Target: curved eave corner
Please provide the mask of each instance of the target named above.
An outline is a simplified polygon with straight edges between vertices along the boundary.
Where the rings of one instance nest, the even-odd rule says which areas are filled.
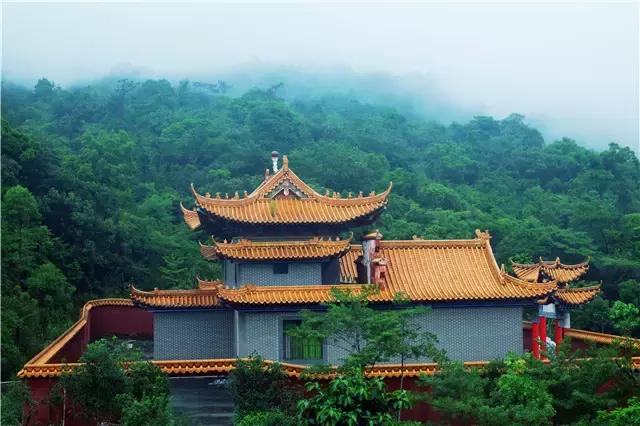
[[[560,304],[572,307],[581,305],[590,302],[597,296],[601,289],[601,283],[594,286],[579,288],[568,288],[558,289],[554,294],[554,299]]]
[[[192,230],[198,229],[201,225],[200,219],[197,211],[186,209],[182,203],[180,203],[181,210],[183,214],[183,218],[188,227]]]

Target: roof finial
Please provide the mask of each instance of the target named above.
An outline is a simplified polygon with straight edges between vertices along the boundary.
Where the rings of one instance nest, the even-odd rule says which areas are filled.
[[[272,154],[271,154],[273,166],[272,166],[274,174],[278,172],[278,163],[279,153],[276,151],[272,151]]]
[[[270,172],[268,168],[266,169],[265,170],[265,176],[264,174],[265,180],[268,180],[270,176]]]
[[[487,240],[491,239],[491,236],[488,230],[482,231],[480,229],[476,229],[475,232],[476,238],[479,239],[483,240]]]
[[[285,154],[283,157],[283,169],[286,170],[288,169],[288,158]]]

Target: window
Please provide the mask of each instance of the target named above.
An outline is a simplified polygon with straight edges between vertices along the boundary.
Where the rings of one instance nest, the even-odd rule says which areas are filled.
[[[323,360],[323,343],[321,339],[315,338],[308,338],[304,339],[299,337],[289,336],[287,332],[301,324],[301,320],[283,320],[284,345],[283,358],[286,360]]]
[[[289,270],[289,264],[287,263],[277,263],[273,264],[273,273],[276,274],[288,274]]]

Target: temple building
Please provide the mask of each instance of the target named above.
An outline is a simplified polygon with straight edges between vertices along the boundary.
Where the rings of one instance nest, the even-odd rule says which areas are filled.
[[[609,345],[619,340],[619,336],[569,328],[569,310],[595,298],[601,286],[578,287],[573,283],[588,271],[588,262],[566,266],[559,261],[512,265],[513,276],[495,262],[489,232],[476,230],[472,238],[461,240],[384,240],[374,224],[389,203],[391,184],[381,193],[360,194],[319,193],[302,181],[290,168],[285,156],[281,162],[275,152],[272,171],[253,192],[226,196],[199,193],[191,186],[196,205],[191,209],[181,206],[185,222],[190,228],[204,233],[207,241],[199,244],[202,256],[223,265],[220,280],[196,278],[197,287],[189,290],[141,290],[131,286],[130,298],[100,299],[86,302],[77,321],[25,364],[17,376],[27,381],[34,404],[29,416],[38,424],[65,424],[72,426],[85,424],[82,418],[74,416],[74,404],[50,399],[61,375],[77,366],[88,344],[105,337],[123,339],[174,380],[170,381],[174,409],[194,417],[197,423],[217,423],[221,415],[233,419],[233,404],[222,399],[224,377],[235,368],[235,358],[261,354],[266,365],[279,360],[287,377],[299,379],[308,365],[318,363],[336,364],[348,354],[327,341],[290,337],[286,331],[300,323],[302,309],[323,311],[335,288],[360,292],[365,284],[376,289],[368,298],[375,309],[398,309],[397,294],[412,304],[431,307],[429,312],[413,320],[416,328],[436,334],[440,345],[451,359],[464,361],[467,367],[480,367],[507,354],[528,351],[542,359],[551,340],[547,338],[547,317],[555,323],[555,343],[565,338],[574,350],[591,345]],[[397,388],[404,377],[412,380],[438,370],[437,363],[422,359],[400,364],[397,360],[377,364],[366,371],[367,376],[384,378],[386,383]],[[436,420],[431,410],[415,407],[409,417],[421,421]],[[533,322],[523,321],[523,310],[538,313]],[[633,367],[640,370],[640,357],[634,357]],[[328,380],[333,376],[330,371],[317,379]]]
[[[223,263],[222,280],[197,279],[198,287],[191,290],[141,290],[131,287],[132,302],[153,314],[154,360],[180,360],[234,358],[258,354],[267,359],[300,364],[337,363],[347,355],[329,342],[305,341],[287,335],[287,330],[300,323],[302,309],[323,310],[322,302],[331,301],[331,288],[360,291],[365,284],[374,285],[377,291],[370,298],[371,305],[377,309],[393,309],[398,294],[414,304],[432,307],[431,311],[415,320],[415,326],[435,334],[450,359],[465,361],[488,360],[523,351],[523,309],[528,306],[540,306],[540,318],[568,312],[571,307],[590,301],[597,294],[599,287],[573,289],[566,284],[586,271],[589,266],[543,262],[532,265],[512,265],[516,276],[511,276],[495,261],[488,232],[476,231],[474,238],[463,240],[385,240],[377,230],[365,234],[360,243],[356,243],[350,230],[372,226],[388,205],[392,184],[380,193],[362,194],[318,193],[292,171],[285,156],[280,167],[278,155],[274,151],[272,173],[267,170],[264,180],[253,192],[233,195],[200,195],[192,184],[195,205],[192,210],[181,206],[185,222],[193,230],[200,229],[211,237],[211,243],[199,244],[204,258]],[[545,337],[535,321],[536,339]]]

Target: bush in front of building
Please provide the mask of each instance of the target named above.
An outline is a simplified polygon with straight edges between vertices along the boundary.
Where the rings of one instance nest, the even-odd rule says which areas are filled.
[[[169,405],[169,389],[166,377],[158,367],[148,362],[139,361],[141,355],[115,339],[111,340],[102,339],[88,345],[86,350],[79,360],[80,364],[62,377],[56,389],[57,396],[56,400],[63,398],[62,404],[72,404],[74,415],[83,417],[88,421],[95,423],[120,421],[123,425],[141,425],[158,426],[175,424]]]
[[[307,382],[307,391],[311,393],[311,396],[298,402],[298,419],[302,424],[315,425],[349,425],[366,424],[385,425],[397,423],[397,413],[412,406],[413,400],[411,393],[405,390],[400,390],[389,392],[382,378],[366,378],[362,369],[356,368],[351,368],[344,371],[336,377],[326,386],[322,386],[316,381]]]
[[[297,424],[296,419],[289,415],[279,410],[270,410],[266,411],[258,411],[247,414],[236,422],[236,426],[293,426]]]
[[[175,424],[172,412],[169,405],[169,394],[152,395],[144,395],[141,399],[127,398],[124,402],[122,411],[121,424],[124,426],[137,426],[141,425],[150,426],[169,426]]]
[[[607,411],[600,411],[596,420],[592,425],[603,426],[640,426],[640,398],[634,397],[627,402],[627,406],[618,408],[609,412]]]
[[[549,353],[549,363],[534,359],[529,354],[522,357],[511,356],[504,361],[496,361],[481,369],[467,369],[461,362],[440,362],[438,371],[432,376],[424,376],[417,382],[429,391],[419,394],[421,398],[437,411],[444,424],[511,425],[533,425],[568,424],[577,426],[615,424],[616,419],[631,418],[638,413],[637,398],[640,394],[640,378],[631,367],[631,357],[637,350],[626,344],[601,348],[592,348],[583,353],[574,353],[566,343],[557,354]]]
[[[28,424],[34,407],[34,403],[28,385],[23,381],[17,380],[3,385],[1,395],[0,424],[5,425],[13,425]]]
[[[499,426],[524,425],[551,425],[555,411],[552,404],[552,395],[548,392],[546,382],[535,378],[531,372],[526,359],[513,356],[504,361],[494,362],[484,369],[466,369],[462,362],[440,362],[438,372],[432,376],[422,376],[418,384],[429,389],[420,396],[440,413],[443,424],[471,424]]]
[[[234,403],[236,419],[239,421],[254,413],[279,412],[286,414],[291,418],[295,413],[296,402],[301,398],[301,388],[287,377],[280,364],[276,363],[265,365],[264,360],[259,356],[253,356],[246,359],[237,359],[235,367],[229,375],[229,387]]]

